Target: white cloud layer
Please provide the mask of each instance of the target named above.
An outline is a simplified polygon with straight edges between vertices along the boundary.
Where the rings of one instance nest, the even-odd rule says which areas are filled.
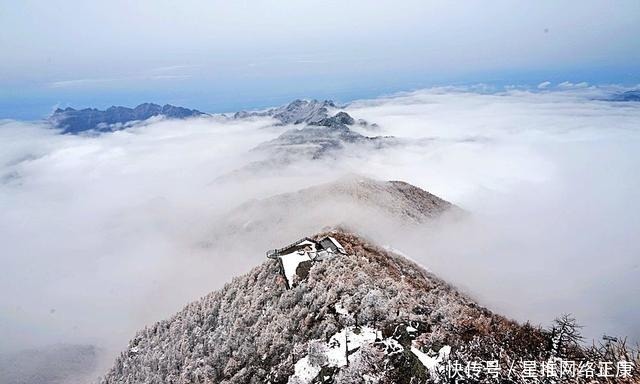
[[[638,166],[640,104],[597,101],[601,89],[572,87],[568,90],[537,93],[515,90],[498,94],[485,94],[456,89],[433,89],[354,103],[346,109],[352,116],[380,124],[368,135],[393,135],[411,140],[411,144],[379,151],[351,151],[339,160],[296,165],[274,176],[252,175],[239,182],[220,183],[215,180],[252,160],[251,148],[280,134],[287,127],[273,127],[269,119],[232,122],[215,117],[182,121],[156,121],[124,131],[93,137],[61,135],[42,125],[8,121],[0,122],[0,308],[0,337],[6,350],[57,342],[91,342],[115,351],[121,349],[136,329],[167,316],[264,259],[264,249],[251,246],[251,238],[236,246],[215,247],[213,228],[226,211],[248,199],[294,190],[355,171],[380,179],[405,180],[457,204],[472,213],[468,221],[435,225],[405,234],[383,227],[380,243],[388,243],[475,296],[484,305],[515,319],[546,323],[562,312],[573,312],[586,326],[587,335],[597,337],[603,332],[639,338],[640,310],[634,301],[640,294],[637,229],[640,212]],[[296,228],[283,228],[283,233],[294,235]]]

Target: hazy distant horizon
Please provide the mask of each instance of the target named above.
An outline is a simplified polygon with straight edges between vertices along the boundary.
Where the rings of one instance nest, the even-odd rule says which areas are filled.
[[[134,3],[119,1],[85,3],[77,0],[45,2],[4,4],[0,17],[0,51],[5,59],[0,62],[0,118],[33,120],[47,116],[55,107],[107,107],[111,105],[136,105],[143,102],[168,103],[215,113],[278,105],[295,98],[334,99],[341,102],[436,86],[477,84],[506,85],[534,85],[545,81],[578,83],[640,85],[637,64],[640,60],[640,1],[537,2],[529,5],[504,1],[453,3],[442,1],[379,1],[374,8],[367,1],[287,2],[269,0],[246,3],[187,0],[179,3],[144,1]]]
[[[558,75],[545,77],[539,76],[533,77],[527,82],[510,81],[506,80],[484,82],[480,81],[465,81],[434,83],[426,86],[404,84],[381,86],[377,87],[373,84],[369,87],[364,86],[350,90],[345,89],[332,92],[328,90],[293,91],[280,94],[258,94],[253,97],[240,97],[224,99],[225,95],[214,92],[197,98],[178,98],[166,95],[166,91],[146,94],[116,92],[115,94],[107,93],[103,95],[86,95],[82,93],[70,97],[63,102],[51,102],[48,96],[43,96],[43,100],[36,98],[26,105],[14,106],[7,102],[0,104],[0,119],[21,120],[38,120],[46,118],[57,108],[71,107],[77,109],[90,108],[105,109],[112,106],[134,107],[142,103],[169,104],[195,109],[211,114],[230,113],[245,110],[254,110],[282,105],[296,99],[305,99],[332,100],[340,104],[344,104],[363,99],[372,99],[400,93],[440,87],[456,87],[485,86],[489,90],[498,92],[513,88],[536,90],[539,84],[549,82],[552,89],[564,82],[576,84],[587,84],[594,87],[605,86],[633,89],[640,88],[640,73],[635,83],[629,75],[629,81],[589,81],[579,77],[565,77]]]

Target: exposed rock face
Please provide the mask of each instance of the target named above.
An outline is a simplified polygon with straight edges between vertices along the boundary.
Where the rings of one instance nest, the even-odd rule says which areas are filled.
[[[270,172],[300,161],[324,159],[334,160],[345,154],[349,149],[358,150],[376,150],[403,143],[393,136],[365,136],[351,129],[354,125],[367,126],[365,121],[357,121],[345,112],[339,112],[332,116],[327,115],[327,105],[333,106],[333,103],[326,101],[322,103],[315,101],[310,102],[298,100],[283,108],[288,111],[291,107],[295,110],[300,105],[307,107],[302,114],[292,112],[279,120],[302,125],[302,127],[289,129],[274,139],[261,143],[251,151],[263,159],[251,162],[244,166],[218,178],[217,181],[227,181],[247,173]],[[236,114],[236,118],[257,115],[281,116],[282,112],[274,114],[272,110],[265,112]]]
[[[323,158],[334,158],[340,156],[345,149],[350,146],[358,146],[361,150],[363,145],[368,149],[378,149],[388,146],[398,144],[399,140],[390,136],[379,136],[369,137],[354,131],[349,127],[357,123],[347,112],[340,112],[335,115],[308,122],[301,128],[293,128],[283,133],[275,139],[265,142],[257,146],[254,151],[263,153],[266,159],[248,165],[247,170],[256,170],[271,167],[275,164],[285,165],[300,160],[315,160]]]
[[[335,102],[328,100],[323,101],[313,100],[303,100],[297,99],[287,105],[263,111],[248,112],[244,111],[235,113],[233,118],[245,118],[255,116],[270,116],[280,121],[280,123],[285,125],[292,124],[312,123],[317,122],[329,116],[330,110],[336,108]]]
[[[337,114],[331,117],[327,117],[320,120],[316,122],[312,122],[309,124],[314,125],[332,127],[342,125],[346,126],[347,125],[351,125],[355,124],[355,120],[350,115],[345,112],[338,112]]]
[[[237,278],[223,288],[189,305],[168,320],[159,322],[139,332],[103,379],[103,383],[356,383],[403,383],[430,382],[442,377],[446,359],[496,358],[496,352],[508,359],[539,360],[547,356],[550,336],[539,329],[519,325],[481,307],[446,283],[410,261],[384,250],[353,234],[333,231],[315,236],[333,235],[345,249],[346,254],[310,266],[305,279],[291,289],[287,289],[276,260],[268,260],[245,275]]]
[[[72,108],[60,109],[56,109],[49,120],[55,127],[62,128],[64,133],[78,133],[90,130],[103,131],[110,131],[124,128],[130,123],[145,120],[155,116],[163,116],[168,118],[181,119],[192,117],[200,116],[205,114],[197,110],[174,106],[167,104],[163,106],[151,103],[145,103],[133,108],[118,106],[113,106],[103,111],[93,108],[89,108],[78,110]]]
[[[302,158],[318,159],[330,153],[334,154],[349,144],[371,144],[379,146],[392,138],[374,137],[368,137],[351,130],[349,126],[357,123],[347,112],[340,112],[330,117],[331,109],[335,109],[336,105],[332,101],[302,100],[296,100],[285,106],[260,112],[240,112],[235,114],[233,118],[244,118],[254,116],[270,116],[278,120],[284,125],[292,124],[297,125],[304,124],[305,126],[299,129],[295,128],[285,132],[278,137],[259,145],[253,150],[266,152],[267,159],[263,165],[271,165],[275,162],[286,163]],[[255,168],[261,164],[251,164]]]
[[[346,124],[342,123],[344,117],[330,117],[306,126],[300,129],[292,129],[285,132],[275,139],[261,144],[254,150],[259,151],[267,151],[271,160],[277,159],[283,162],[291,161],[298,157],[313,159],[318,159],[330,155],[336,155],[349,144],[363,144],[378,147],[391,144],[395,140],[390,137],[370,137],[362,135],[350,129]],[[348,118],[351,117],[345,113]]]

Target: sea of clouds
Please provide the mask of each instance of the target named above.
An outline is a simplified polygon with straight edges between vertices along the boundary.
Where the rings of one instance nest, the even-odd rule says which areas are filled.
[[[166,317],[264,260],[264,249],[251,246],[251,237],[237,241],[243,244],[217,246],[215,229],[228,211],[248,200],[288,192],[355,173],[382,180],[405,180],[456,204],[470,213],[466,220],[446,221],[401,234],[381,222],[379,242],[393,246],[457,286],[494,311],[516,319],[546,325],[558,314],[572,312],[585,327],[584,334],[597,339],[604,333],[638,339],[640,283],[639,198],[640,103],[603,101],[610,88],[568,84],[536,91],[518,89],[496,92],[481,88],[436,88],[353,102],[344,109],[353,116],[378,125],[355,128],[365,135],[394,135],[404,143],[379,150],[350,148],[337,158],[296,163],[232,177],[232,172],[259,158],[251,149],[292,127],[276,126],[270,118],[235,120],[217,116],[180,121],[152,120],[122,131],[98,135],[63,135],[43,122],[0,121],[0,353],[61,343],[93,344],[105,351],[103,370],[139,328]],[[282,233],[295,239],[306,235],[283,223]]]

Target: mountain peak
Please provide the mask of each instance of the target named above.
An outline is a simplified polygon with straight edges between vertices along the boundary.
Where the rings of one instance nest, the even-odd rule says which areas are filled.
[[[259,111],[249,112],[245,111],[234,113],[234,118],[258,117],[269,116],[279,120],[281,124],[286,125],[291,124],[312,123],[317,122],[325,118],[329,117],[331,110],[337,108],[334,102],[330,100],[319,101],[315,99],[308,100],[304,99],[296,99],[285,105],[264,111]]]
[[[622,92],[617,93],[612,95],[609,100],[611,101],[630,102],[639,102],[640,100],[640,89],[633,89],[635,90],[630,90]]]
[[[360,382],[363,375],[374,377],[381,383],[400,383],[425,382],[436,378],[443,373],[445,359],[475,356],[492,360],[494,348],[509,356],[534,360],[544,355],[548,335],[541,330],[505,319],[478,305],[443,281],[411,261],[377,246],[369,240],[348,232],[334,230],[307,237],[314,243],[330,237],[340,244],[345,253],[305,265],[305,278],[289,286],[278,261],[269,259],[245,275],[234,279],[222,289],[190,304],[173,317],[140,331],[104,378],[104,384],[134,382],[173,382],[178,378],[185,382],[285,383]]]

